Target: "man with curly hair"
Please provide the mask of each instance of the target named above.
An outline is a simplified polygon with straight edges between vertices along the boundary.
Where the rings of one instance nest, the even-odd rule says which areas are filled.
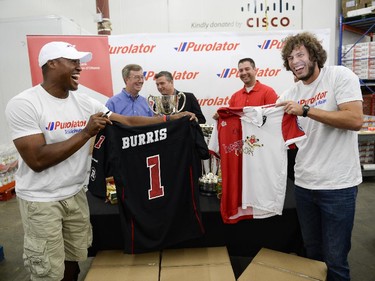
[[[313,259],[324,261],[327,265],[328,271],[328,281],[337,280],[350,280],[350,273],[348,261],[348,256],[351,246],[351,238],[354,221],[355,209],[358,186],[362,181],[358,147],[358,136],[357,132],[363,125],[362,96],[358,77],[348,68],[341,66],[324,66],[328,55],[314,34],[304,32],[295,35],[291,35],[285,38],[282,53],[282,58],[286,69],[293,72],[298,81],[281,95],[277,102],[277,106],[284,106],[285,113],[297,115],[300,123],[308,137],[299,143],[295,166],[295,194],[297,210],[307,257]]]

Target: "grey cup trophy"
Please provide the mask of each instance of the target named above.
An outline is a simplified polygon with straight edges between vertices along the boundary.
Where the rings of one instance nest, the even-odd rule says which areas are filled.
[[[177,93],[179,94],[173,95],[169,95],[153,96],[151,94],[148,98],[148,103],[150,108],[154,113],[158,115],[162,114],[165,115],[169,115],[174,114],[179,112],[184,108],[186,100],[186,95],[182,92]],[[183,103],[181,107],[182,108],[178,108],[179,104],[179,100],[183,97]]]

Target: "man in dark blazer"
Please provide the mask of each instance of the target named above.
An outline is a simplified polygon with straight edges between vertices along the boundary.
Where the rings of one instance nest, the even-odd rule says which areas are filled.
[[[155,75],[155,79],[157,88],[159,92],[163,95],[175,95],[181,92],[174,88],[174,84],[173,77],[171,73],[167,71],[161,71]],[[183,102],[183,98],[180,99],[179,102],[178,110],[193,112],[196,116],[199,124],[203,124],[207,122],[202,112],[198,101],[193,93],[183,92],[185,94],[186,100],[184,107],[181,109]]]

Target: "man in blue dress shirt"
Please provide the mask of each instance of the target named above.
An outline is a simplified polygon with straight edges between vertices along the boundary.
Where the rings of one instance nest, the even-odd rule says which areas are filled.
[[[123,88],[121,92],[115,95],[108,100],[106,104],[109,110],[116,113],[129,116],[153,116],[154,114],[150,108],[149,108],[147,99],[139,94],[142,88],[144,81],[143,70],[141,66],[136,64],[128,64],[123,68],[122,72],[122,76],[125,83],[125,88]]]

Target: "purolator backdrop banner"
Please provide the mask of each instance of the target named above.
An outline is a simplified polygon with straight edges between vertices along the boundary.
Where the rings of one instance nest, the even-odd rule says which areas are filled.
[[[134,63],[139,64],[143,67],[145,79],[141,94],[147,98],[150,95],[160,95],[156,87],[154,79],[155,74],[163,70],[170,71],[174,78],[175,88],[180,91],[193,92],[199,101],[208,124],[213,124],[212,116],[219,107],[226,106],[231,95],[244,86],[239,77],[237,69],[238,60],[247,57],[253,58],[256,64],[258,80],[274,88],[279,95],[294,83],[292,73],[285,70],[281,57],[282,39],[299,31],[292,31],[282,31],[251,33],[231,33],[227,32],[191,33],[133,34],[108,36],[108,42],[107,49],[98,48],[102,39],[107,37],[97,36],[78,36],[82,41],[71,41],[72,36],[42,36],[52,41],[58,39],[76,44],[79,50],[93,52],[93,60],[83,67],[83,73],[96,65],[95,76],[88,80],[81,77],[80,89],[104,102],[111,96],[120,92],[124,85],[121,72],[123,67],[127,64]],[[32,35],[28,40],[30,63],[37,60],[37,54],[41,47],[40,41],[36,46]],[[312,30],[322,42],[324,47],[328,52],[330,35],[329,29],[322,30]],[[33,77],[37,71],[40,76],[40,69],[31,68]],[[111,92],[97,90],[112,88]],[[108,65],[105,65],[107,56],[109,59]],[[91,43],[82,44],[86,40]]]

